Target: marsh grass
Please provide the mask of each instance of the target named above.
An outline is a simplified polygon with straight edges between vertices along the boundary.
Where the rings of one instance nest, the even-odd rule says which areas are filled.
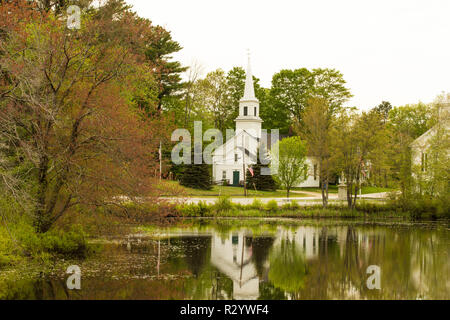
[[[354,210],[348,209],[345,205],[335,204],[330,204],[327,208],[323,208],[320,204],[305,206],[300,206],[297,202],[293,201],[279,206],[276,201],[272,200],[264,205],[261,201],[255,199],[252,204],[246,205],[232,203],[228,197],[221,197],[214,204],[208,205],[204,203],[183,205],[177,207],[178,214],[183,217],[275,217],[298,218],[394,218],[429,219],[448,218],[448,212],[431,205],[418,205],[415,209],[410,207],[406,208],[402,207],[399,203],[392,201],[384,203],[379,203],[360,201]]]

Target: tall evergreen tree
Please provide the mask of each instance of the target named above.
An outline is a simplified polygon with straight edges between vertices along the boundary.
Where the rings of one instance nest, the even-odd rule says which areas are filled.
[[[204,163],[200,164],[194,164],[194,149],[191,154],[191,164],[186,164],[182,165],[182,173],[180,179],[180,184],[186,187],[205,190],[209,190],[212,188],[211,167],[210,165]]]
[[[172,39],[171,33],[160,26],[156,26],[154,29],[154,38],[149,44],[145,53],[147,58],[152,64],[156,70],[155,74],[158,85],[158,110],[160,110],[165,99],[176,93],[183,88],[184,84],[180,75],[188,69],[182,66],[180,62],[176,61],[172,61],[172,54],[181,50],[182,48],[179,43]]]
[[[276,184],[272,176],[273,175],[262,175],[261,173],[263,168],[269,169],[269,165],[263,165],[259,157],[258,156],[257,163],[250,166],[253,171],[253,176],[248,168],[247,170],[246,175],[246,183],[248,189],[252,189],[256,188],[256,190],[265,191],[272,191],[276,190]],[[266,155],[266,152],[262,153]],[[259,155],[259,149],[258,152]]]

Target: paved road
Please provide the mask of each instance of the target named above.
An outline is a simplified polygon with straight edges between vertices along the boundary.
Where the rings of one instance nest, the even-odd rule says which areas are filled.
[[[308,192],[311,195],[307,197],[295,197],[296,192],[292,192],[292,197],[288,198],[280,198],[276,197],[272,198],[267,197],[231,197],[230,199],[233,203],[245,205],[251,204],[256,198],[263,203],[266,203],[272,200],[274,200],[280,205],[287,203],[290,201],[295,200],[300,205],[309,205],[314,204],[321,203],[321,194],[318,193]],[[218,197],[181,197],[177,198],[173,197],[166,197],[162,199],[166,199],[172,202],[187,203],[197,203],[201,201],[211,205],[217,201]],[[367,194],[362,196],[363,199],[375,199],[379,200],[386,199],[388,193],[376,193],[372,194]],[[337,194],[329,194],[329,201],[339,201],[337,198]],[[298,192],[301,193],[305,193],[307,192]]]

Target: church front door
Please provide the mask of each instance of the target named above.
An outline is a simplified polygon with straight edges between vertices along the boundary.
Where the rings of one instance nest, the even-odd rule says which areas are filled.
[[[238,171],[234,171],[233,174],[233,185],[235,186],[239,186],[240,178],[240,172]]]

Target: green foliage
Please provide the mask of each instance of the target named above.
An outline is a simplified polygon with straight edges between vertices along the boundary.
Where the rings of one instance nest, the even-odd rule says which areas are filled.
[[[252,209],[258,210],[262,210],[264,207],[264,205],[261,200],[255,198],[252,203],[251,206]]]
[[[87,241],[87,236],[80,225],[74,225],[76,226],[71,226],[69,230],[53,229],[45,233],[39,234],[35,233],[32,228],[23,228],[18,236],[19,236],[19,240],[26,252],[30,252],[32,256],[37,256],[42,253],[59,254],[67,256],[84,256],[88,254],[90,250]]]
[[[288,292],[297,292],[304,287],[305,281],[307,274],[307,264],[303,255],[295,244],[296,243],[289,240],[282,240],[280,248],[272,252],[270,256],[270,268],[268,276],[270,281],[272,282],[274,286]]]
[[[17,253],[17,249],[14,244],[13,240],[5,227],[0,225],[0,267],[4,265],[8,265],[16,263],[19,259],[20,258]]]
[[[228,197],[221,197],[216,203],[209,205],[202,202],[198,204],[187,204],[178,206],[177,209],[181,216],[188,217],[270,217],[275,213],[281,217],[289,217],[332,218],[336,217],[343,218],[383,218],[406,219],[431,219],[450,218],[450,201],[444,201],[432,199],[416,201],[401,202],[401,199],[382,203],[363,201],[358,202],[354,209],[349,209],[341,204],[332,203],[326,208],[319,204],[311,205],[301,205],[295,201],[278,206],[276,201],[272,200],[265,204],[256,198],[250,205],[236,204],[232,203]]]
[[[183,186],[192,188],[196,189],[207,190],[212,190],[211,166],[205,163],[199,164],[194,164],[194,151],[193,149],[191,159],[191,164],[183,164],[182,168],[182,173],[180,179],[180,184]]]
[[[265,208],[267,211],[272,212],[276,212],[279,208],[277,202],[274,200],[270,200],[270,201],[266,203]]]
[[[394,130],[397,134],[410,137],[411,139],[415,139],[427,131],[430,127],[430,121],[432,116],[430,107],[426,104],[422,103],[419,103],[414,105],[408,105],[396,107],[389,111],[389,127]]]
[[[299,210],[300,208],[300,206],[298,202],[294,200],[291,201],[286,203],[282,205],[282,209],[285,210]]]
[[[274,75],[272,79],[272,86],[270,90],[270,95],[271,99],[269,108],[274,109],[270,114],[279,117],[284,117],[284,125],[279,128],[283,129],[290,126],[292,119],[302,122],[303,113],[309,98],[314,97],[326,99],[330,107],[330,113],[332,114],[336,112],[341,108],[342,104],[352,96],[348,88],[345,87],[346,83],[341,73],[334,69],[324,69],[318,68],[311,71],[305,68],[293,70],[282,70]]]
[[[277,182],[283,186],[287,191],[287,195],[289,198],[289,193],[292,187],[302,182],[306,179],[308,171],[308,167],[306,163],[307,150],[305,141],[302,141],[300,137],[294,136],[295,137],[286,138],[278,142],[278,148],[272,148],[272,158],[271,168],[278,168],[278,173],[274,176]],[[273,150],[279,149],[279,154],[274,153]]]
[[[272,176],[265,174],[266,175],[261,174],[263,169],[270,170],[268,165],[261,165],[261,160],[259,156],[258,156],[256,164],[251,165],[253,172],[253,176],[248,169],[246,175],[246,179],[247,189],[254,189],[262,191],[276,191],[276,183]],[[263,154],[267,154],[266,153],[264,148]],[[257,152],[258,155],[260,154],[259,149]]]
[[[218,198],[214,205],[214,209],[218,212],[228,211],[232,209],[233,208],[233,204],[228,196],[222,196]]]
[[[74,224],[64,228],[55,227],[45,233],[37,233],[32,223],[32,219],[22,211],[20,206],[13,200],[8,198],[0,197],[0,265],[9,265],[17,263],[28,257],[48,260],[52,255],[79,256],[84,257],[96,249],[93,245],[88,245],[87,235],[81,225]]]
[[[207,216],[210,211],[211,211],[211,207],[206,204],[205,202],[201,201],[199,203],[195,204],[192,203],[181,206],[178,207],[178,209],[184,217],[202,217]]]
[[[181,45],[173,39],[170,32],[159,26],[157,26],[153,32],[158,35],[147,47],[145,54],[148,61],[157,66],[160,71],[159,73],[155,74],[158,85],[159,91],[157,96],[159,101],[158,105],[159,110],[163,104],[165,99],[178,92],[184,85],[181,80],[181,74],[188,69],[182,66],[180,62],[176,61],[170,61],[171,56],[170,55],[179,51],[182,49]]]

